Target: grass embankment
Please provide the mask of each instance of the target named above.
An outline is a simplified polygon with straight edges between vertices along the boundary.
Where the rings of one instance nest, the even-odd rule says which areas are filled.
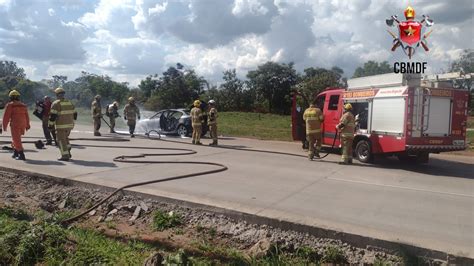
[[[291,116],[268,114],[253,113],[231,112],[220,112],[218,120],[218,135],[230,136],[247,137],[268,140],[292,141],[291,130]]]
[[[197,234],[207,235],[207,237],[193,243],[193,251],[181,249],[174,251],[166,251],[159,247],[136,240],[128,240],[120,237],[114,238],[100,233],[93,229],[87,229],[75,226],[67,228],[60,226],[58,222],[72,215],[70,211],[50,216],[43,213],[32,215],[22,210],[8,207],[0,207],[0,265],[143,265],[146,258],[155,252],[162,254],[163,264],[168,265],[318,265],[322,263],[347,263],[346,259],[341,249],[335,246],[328,246],[324,254],[318,254],[313,248],[303,247],[292,253],[283,252],[276,246],[272,247],[267,255],[261,258],[250,257],[235,248],[214,245],[210,240],[216,236],[216,231],[202,227],[197,228]],[[155,230],[176,229],[175,233],[178,234],[183,222],[178,215],[155,212],[152,225]],[[378,258],[375,262],[385,262]]]

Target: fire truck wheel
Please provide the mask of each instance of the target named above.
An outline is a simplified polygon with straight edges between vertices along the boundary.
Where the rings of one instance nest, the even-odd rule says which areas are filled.
[[[372,162],[373,158],[373,156],[371,152],[371,145],[369,141],[365,140],[360,140],[357,144],[355,149],[355,153],[356,157],[360,162],[367,163]]]

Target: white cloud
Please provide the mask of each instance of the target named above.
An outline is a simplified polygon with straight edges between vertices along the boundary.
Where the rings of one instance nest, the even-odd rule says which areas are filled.
[[[13,59],[23,66],[31,77],[41,79],[53,74],[66,74],[71,78],[79,76],[81,70],[101,74],[106,74],[121,81],[128,81],[135,86],[144,75],[164,72],[166,68],[179,62],[192,67],[200,74],[215,83],[221,80],[223,70],[236,68],[240,77],[244,77],[246,73],[269,60],[281,62],[293,62],[299,71],[311,66],[327,67],[340,66],[350,77],[355,68],[368,60],[407,61],[406,56],[401,51],[391,52],[392,38],[386,33],[385,18],[395,14],[402,18],[406,2],[391,0],[316,0],[312,1],[298,0],[100,0],[89,1],[71,0],[66,1],[46,0],[37,2],[0,0],[0,59]],[[426,54],[422,49],[418,50],[414,60],[427,60],[432,70],[446,69],[449,63],[456,59],[464,48],[473,48],[473,13],[472,0],[458,0],[455,5],[449,2],[440,0],[420,0],[412,3],[418,15],[429,14],[435,21],[434,31],[428,40],[431,51]]]

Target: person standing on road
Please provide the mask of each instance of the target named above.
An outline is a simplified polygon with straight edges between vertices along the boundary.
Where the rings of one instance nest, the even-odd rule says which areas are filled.
[[[101,109],[101,104],[100,99],[101,101],[101,97],[100,95],[96,95],[94,98],[94,100],[91,105],[91,110],[94,126],[94,136],[101,136],[99,130],[101,126],[101,120],[102,116]]]
[[[113,103],[107,106],[107,108],[106,113],[109,118],[110,124],[110,133],[116,133],[114,129],[115,127],[116,118],[119,117],[118,110],[118,103],[119,102],[115,101]]]
[[[3,131],[7,131],[8,124],[10,124],[11,133],[12,139],[12,146],[14,150],[13,158],[17,160],[26,160],[22,144],[21,136],[25,134],[26,131],[30,129],[30,124],[27,106],[20,101],[20,94],[17,90],[12,90],[9,94],[10,101],[5,107],[5,111],[3,117]]]
[[[340,119],[340,123],[335,128],[340,131],[341,140],[342,146],[342,156],[341,160],[338,164],[352,164],[352,152],[353,154],[352,148],[354,136],[355,128],[355,120],[354,116],[351,111],[352,111],[352,104],[348,103],[344,105],[344,113]]]
[[[57,98],[57,100],[52,103],[50,114],[49,123],[48,123],[50,131],[56,130],[57,143],[60,150],[61,157],[57,160],[64,161],[69,161],[71,157],[71,146],[69,142],[69,136],[71,131],[74,127],[74,122],[77,118],[77,113],[74,106],[71,101],[65,98],[65,91],[61,88],[57,88],[55,91]]]
[[[218,117],[217,110],[215,107],[215,102],[214,100],[210,100],[208,103],[209,107],[208,118],[208,124],[210,132],[210,137],[212,138],[213,142],[210,144],[208,145],[212,146],[216,146],[218,145],[217,126],[217,119]]]
[[[309,144],[308,159],[313,161],[313,157],[320,158],[319,152],[320,152],[322,144],[321,124],[324,120],[324,116],[321,110],[315,106],[315,103],[311,103],[309,108],[304,111],[303,118],[306,124],[306,137]]]
[[[52,103],[50,97],[48,96],[44,96],[42,107],[43,108],[42,117],[42,125],[43,131],[46,141],[46,145],[52,145],[52,144],[53,138],[56,145],[57,145],[55,132],[54,131],[50,131],[48,126],[49,116],[51,108]]]
[[[136,119],[140,120],[140,112],[138,107],[136,106],[135,101],[133,97],[130,97],[128,100],[129,103],[125,106],[124,111],[124,119],[127,120],[127,124],[129,127],[129,131],[132,138],[135,137],[134,134],[136,123]]]
[[[201,103],[199,100],[195,100],[193,104],[194,106],[191,110],[191,119],[193,131],[192,136],[192,144],[201,145],[200,139],[202,130],[202,111],[200,107]]]

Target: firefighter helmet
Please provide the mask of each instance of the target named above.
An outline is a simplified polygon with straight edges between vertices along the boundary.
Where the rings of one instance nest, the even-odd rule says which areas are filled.
[[[209,100],[208,104],[213,105],[215,104],[215,100],[211,99],[212,100]]]
[[[65,90],[63,88],[57,87],[59,88],[56,88],[54,92],[56,93],[54,94],[58,94],[65,93]]]
[[[93,98],[96,100],[100,100],[101,98],[101,96],[99,95],[97,95]]]
[[[134,101],[134,97],[129,97],[128,100],[129,102],[133,102]]]
[[[352,105],[349,103],[348,103],[344,105],[344,109],[347,110],[352,110]]]
[[[10,90],[9,97],[15,97],[13,96],[19,97],[20,95],[20,93],[16,90],[12,90],[11,92]]]
[[[195,107],[200,107],[201,103],[199,100],[195,100],[193,104]]]
[[[405,9],[404,14],[407,20],[413,19],[415,18],[415,14],[416,14],[414,9],[410,6],[409,6]]]

